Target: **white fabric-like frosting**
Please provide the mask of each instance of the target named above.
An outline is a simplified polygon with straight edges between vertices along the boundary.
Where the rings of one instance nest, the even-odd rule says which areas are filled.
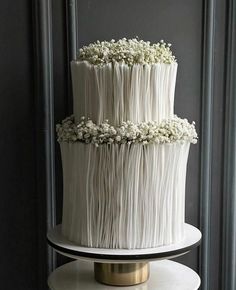
[[[79,122],[82,116],[88,117],[98,124],[108,119],[110,123],[115,125],[119,124],[123,121],[129,120],[136,123],[140,122],[153,121],[159,122],[163,119],[171,118],[173,116],[174,104],[174,97],[177,69],[177,63],[166,64],[160,63],[149,65],[142,65],[138,64],[131,66],[119,63],[111,63],[100,66],[95,66],[90,64],[86,61],[74,61],[71,63],[73,90],[73,110],[76,122]]]
[[[185,189],[186,168],[190,142],[167,144],[150,144],[146,146],[138,144],[129,145],[125,144],[121,145],[116,144],[99,146],[98,148],[91,144],[84,144],[79,142],[71,143],[64,142],[60,143],[62,155],[64,191],[62,233],[70,240],[84,246],[107,248],[125,248],[129,249],[155,247],[178,242],[184,237]]]

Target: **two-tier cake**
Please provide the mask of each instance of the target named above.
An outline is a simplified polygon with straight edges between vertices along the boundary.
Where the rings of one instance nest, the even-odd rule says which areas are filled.
[[[196,143],[197,137],[194,125],[174,115],[174,97],[177,67],[177,62],[170,49],[170,45],[162,41],[155,44],[136,39],[98,42],[81,49],[77,60],[71,62],[73,91],[73,114],[56,127],[61,148],[64,188],[62,230],[64,236],[81,246],[105,248],[125,248],[132,249],[156,247],[181,241],[184,236],[185,206],[185,191],[186,169],[190,143]]]

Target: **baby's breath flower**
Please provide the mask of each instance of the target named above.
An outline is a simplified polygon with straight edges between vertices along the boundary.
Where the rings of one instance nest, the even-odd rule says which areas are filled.
[[[108,120],[106,120],[102,123],[98,125],[94,124],[90,119],[81,118],[81,122],[75,125],[73,116],[72,116],[62,121],[62,124],[57,124],[56,129],[59,142],[83,142],[87,144],[91,143],[97,146],[104,144],[125,144],[140,143],[144,145],[154,143],[158,144],[180,142],[190,142],[195,144],[197,141],[197,134],[195,129],[194,122],[190,124],[187,119],[181,119],[175,116],[171,119],[164,120],[160,123],[152,121],[148,122],[144,122],[136,124],[130,121],[123,122],[119,125],[115,127],[109,124]]]
[[[121,140],[121,136],[116,136],[115,139],[116,142],[120,142]]]
[[[92,64],[101,66],[108,63],[121,62],[129,65],[140,64],[144,65],[146,64],[165,63],[169,64],[177,61],[176,60],[170,49],[171,43],[166,43],[162,40],[156,44],[152,44],[148,41],[146,42],[137,38],[131,39],[122,38],[116,42],[113,38],[111,41],[99,41],[90,44],[80,49],[78,55],[78,60],[87,61]]]

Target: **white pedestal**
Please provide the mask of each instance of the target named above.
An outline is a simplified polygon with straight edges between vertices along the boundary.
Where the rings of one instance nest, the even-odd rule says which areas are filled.
[[[118,287],[105,285],[95,282],[93,270],[93,263],[78,260],[64,265],[56,269],[50,276],[48,280],[48,284],[51,290],[110,290],[108,289],[121,290],[197,290],[200,286],[200,278],[193,270],[181,264],[171,261],[166,260],[153,262],[150,263],[150,277],[148,281],[142,284],[126,287]]]
[[[191,250],[199,246],[202,236],[200,231],[195,227],[189,224],[185,224],[185,236],[183,240],[177,243],[165,246],[160,246],[156,248],[136,249],[128,250],[130,249],[113,249],[95,248],[83,247],[79,246],[65,238],[61,233],[61,226],[59,225],[50,231],[47,236],[48,242],[57,252],[65,256],[75,259],[79,259],[102,263],[132,263],[153,261],[173,258],[185,254]]]
[[[61,229],[60,225],[51,230],[47,235],[48,242],[58,253],[78,260],[64,265],[56,269],[49,277],[48,283],[51,290],[106,290],[110,289],[129,290],[197,290],[200,286],[200,278],[193,270],[181,264],[171,261],[165,260],[185,254],[199,245],[201,240],[201,234],[199,230],[191,225],[185,224],[185,238],[180,242],[175,244],[155,248],[130,250],[126,249],[106,249],[81,247],[67,240],[61,233]],[[144,283],[137,285],[120,287],[101,284],[95,281],[94,276],[94,262],[99,263],[111,264],[142,263],[150,262],[150,278]],[[100,279],[98,281],[105,281]],[[120,281],[120,277],[117,279]]]

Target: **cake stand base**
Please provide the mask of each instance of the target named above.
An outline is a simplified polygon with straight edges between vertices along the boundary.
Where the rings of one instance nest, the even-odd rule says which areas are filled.
[[[165,260],[161,261],[150,262],[150,278],[144,283],[132,286],[123,286],[121,290],[197,290],[200,286],[200,278],[193,270],[181,264],[172,261]],[[110,287],[99,283],[94,279],[94,270],[93,263],[78,260],[64,265],[58,268],[49,276],[48,283],[51,290],[104,290],[111,289]],[[120,287],[112,286],[112,290],[121,289]]]
[[[177,243],[169,245],[161,246],[155,248],[135,249],[114,249],[94,248],[79,246],[75,243],[70,241],[62,235],[61,229],[61,225],[57,226],[48,232],[47,238],[49,245],[53,247],[57,252],[65,256],[75,259],[81,259],[99,263],[109,263],[113,264],[118,263],[124,264],[127,263],[140,263],[153,261],[157,260],[168,259],[182,255],[197,247],[200,243],[201,239],[201,232],[196,228],[186,223],[184,227],[185,232],[185,236],[183,240]]]
[[[94,263],[94,273],[96,281],[97,281],[104,284],[115,286],[127,286],[139,284],[144,282],[148,280],[149,276],[149,263],[145,262],[147,263],[127,263],[123,264],[103,263]]]

